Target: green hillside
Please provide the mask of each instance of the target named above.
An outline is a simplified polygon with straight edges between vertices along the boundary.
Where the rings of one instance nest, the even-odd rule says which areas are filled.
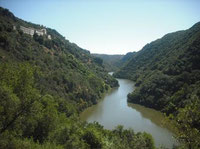
[[[89,51],[84,50],[79,47],[75,44],[71,43],[58,33],[54,30],[47,28],[47,33],[52,36],[50,41],[46,36],[37,36],[35,33],[33,37],[29,35],[24,33],[20,30],[20,26],[30,27],[37,28],[45,28],[41,26],[28,23],[16,18],[11,14],[9,12],[1,11],[1,22],[0,30],[1,28],[0,43],[1,41],[0,54],[1,62],[27,62],[34,66],[37,66],[38,70],[42,72],[42,74],[36,78],[37,86],[42,92],[61,97],[74,101],[79,104],[84,103],[80,108],[95,104],[100,97],[102,93],[108,89],[109,87],[113,87],[117,86],[117,81],[113,78],[107,74],[107,73],[99,63],[90,55]],[[13,26],[17,27],[14,31]]]
[[[144,105],[148,107],[154,108],[168,114],[173,114],[178,123],[177,124],[181,130],[180,133],[182,133],[181,140],[185,141],[189,144],[189,148],[198,148],[199,144],[197,140],[200,140],[199,136],[200,132],[200,61],[200,23],[197,23],[188,30],[186,30],[168,34],[161,38],[148,44],[140,51],[133,55],[131,60],[113,76],[118,77],[127,78],[132,80],[136,82],[137,87],[132,93],[128,95],[128,101],[131,102]]]
[[[102,126],[97,123],[90,124],[80,121],[79,116],[80,111],[91,105],[96,104],[103,94],[111,88],[118,86],[117,81],[106,72],[102,66],[102,62],[90,55],[88,51],[81,48],[65,39],[64,37],[54,30],[43,26],[30,23],[17,18],[10,12],[6,9],[0,8],[0,148],[3,149],[34,149],[61,149],[68,148],[72,149],[103,148],[131,148],[154,149],[153,138],[148,133],[136,133],[132,130],[126,130],[119,126],[113,130],[105,130]],[[21,30],[22,26],[28,28],[33,28],[36,30],[46,29],[47,33],[40,36],[35,33],[33,36],[30,35]]]

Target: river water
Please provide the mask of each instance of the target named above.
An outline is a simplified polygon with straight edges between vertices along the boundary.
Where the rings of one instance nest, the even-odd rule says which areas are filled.
[[[145,131],[149,133],[153,136],[155,143],[156,146],[158,147],[162,145],[168,148],[172,148],[173,144],[176,144],[174,137],[173,139],[173,134],[167,127],[162,125],[163,123],[164,117],[161,112],[148,108],[139,105],[127,103],[127,94],[133,91],[134,89],[134,82],[124,79],[117,79],[119,83],[120,87],[112,89],[109,93],[107,93],[104,97],[98,104],[88,108],[84,111],[81,113],[80,118],[88,122],[92,122],[97,121],[107,129],[113,129],[118,125],[123,125],[125,129],[126,128],[130,128],[134,129],[135,132],[141,132]]]

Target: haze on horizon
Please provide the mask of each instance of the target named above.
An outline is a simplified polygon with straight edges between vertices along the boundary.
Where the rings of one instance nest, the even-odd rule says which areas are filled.
[[[92,53],[117,54],[125,54],[129,52],[141,50],[142,47],[148,43],[162,37],[164,35],[171,32],[188,29],[189,28],[200,20],[200,1],[196,0],[179,0],[175,1],[171,0],[166,1],[162,0],[154,0],[150,1],[142,0],[138,1],[132,0],[108,0],[110,1],[103,0],[99,1],[87,0],[62,0],[58,1],[54,0],[33,0],[35,1],[27,0],[0,0],[0,6],[9,9],[16,16],[26,21],[29,21],[33,23],[40,24],[55,29],[69,40],[75,43],[81,47],[88,50]]]

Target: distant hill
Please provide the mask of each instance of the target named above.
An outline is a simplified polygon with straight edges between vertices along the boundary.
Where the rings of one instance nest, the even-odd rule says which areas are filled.
[[[118,63],[120,67],[124,67],[122,66],[126,65],[126,63],[128,63],[131,59],[136,53],[137,52],[129,52],[123,56]]]
[[[120,70],[118,69],[124,65],[124,64],[128,62],[135,53],[136,52],[130,52],[125,55],[115,55],[99,54],[91,54],[94,56],[102,59],[103,60],[103,64],[106,70],[109,71],[114,71],[114,72],[118,70]]]
[[[100,54],[91,54],[94,56],[102,59],[103,60],[103,64],[106,70],[109,71],[115,71],[119,69],[119,64],[120,66],[119,62],[123,57],[125,55],[114,55]]]

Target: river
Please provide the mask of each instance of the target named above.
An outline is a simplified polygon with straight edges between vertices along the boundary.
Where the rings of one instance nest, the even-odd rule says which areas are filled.
[[[153,136],[155,143],[155,144],[158,148],[161,144],[162,145],[168,148],[172,148],[173,144],[176,144],[174,137],[173,139],[173,134],[167,127],[162,125],[162,121],[164,120],[164,117],[161,112],[148,108],[139,105],[127,103],[127,94],[133,91],[135,87],[134,86],[134,82],[124,79],[117,79],[119,83],[120,87],[112,89],[109,93],[107,93],[104,97],[98,104],[88,108],[84,111],[81,113],[80,118],[88,122],[92,122],[97,121],[107,129],[113,129],[118,125],[123,125],[125,129],[126,128],[130,128],[134,129],[135,132],[141,132],[145,131],[149,133]]]

